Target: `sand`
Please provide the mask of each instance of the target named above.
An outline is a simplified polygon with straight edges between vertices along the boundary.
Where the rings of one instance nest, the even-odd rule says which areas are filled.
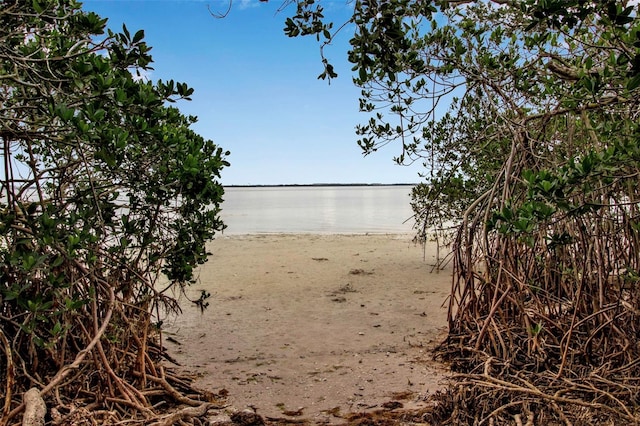
[[[197,387],[218,393],[228,393],[228,402],[239,410],[250,407],[265,417],[303,418],[316,423],[340,424],[344,413],[365,411],[400,403],[405,408],[419,408],[429,394],[442,387],[445,368],[432,360],[431,349],[444,338],[446,330],[446,299],[450,291],[451,273],[447,268],[437,273],[432,271],[435,260],[435,245],[428,245],[426,250],[412,242],[409,235],[279,235],[219,236],[209,247],[214,256],[199,270],[199,281],[189,289],[190,298],[197,298],[202,290],[210,293],[209,306],[204,312],[187,300],[182,299],[183,315],[168,321],[165,344],[184,369],[198,374]]]

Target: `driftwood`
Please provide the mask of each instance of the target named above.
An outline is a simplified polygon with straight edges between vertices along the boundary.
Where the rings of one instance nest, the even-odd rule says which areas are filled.
[[[23,402],[25,406],[23,417],[22,426],[43,426],[45,423],[45,417],[47,410],[46,405],[38,389],[36,388],[30,388],[23,396]]]
[[[175,424],[179,421],[191,419],[191,418],[204,416],[210,408],[214,407],[214,404],[208,403],[204,403],[198,406],[189,406],[173,412],[171,414],[164,416],[156,422],[150,424],[150,426],[171,426]]]

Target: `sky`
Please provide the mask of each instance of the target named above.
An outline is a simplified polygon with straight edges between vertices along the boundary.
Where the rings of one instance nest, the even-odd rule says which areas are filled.
[[[148,77],[153,81],[170,79],[186,83],[195,90],[191,100],[175,104],[183,113],[197,116],[199,120],[192,129],[231,153],[228,159],[232,166],[223,169],[221,182],[226,185],[310,184],[317,183],[414,183],[420,181],[421,164],[402,166],[393,163],[393,157],[401,152],[400,144],[391,144],[365,157],[357,144],[356,125],[367,121],[369,116],[358,111],[359,89],[353,85],[351,66],[347,60],[349,27],[324,52],[340,76],[330,83],[316,78],[322,71],[319,45],[314,37],[288,38],[283,31],[285,19],[296,11],[292,6],[278,13],[283,0],[232,0],[230,13],[222,19],[215,18],[208,12],[224,13],[229,6],[228,0],[181,1],[177,0],[84,0],[83,8],[109,19],[107,27],[120,31],[124,22],[131,34],[142,28],[154,59],[153,70]],[[324,0],[326,15],[345,21],[349,16],[349,0]]]

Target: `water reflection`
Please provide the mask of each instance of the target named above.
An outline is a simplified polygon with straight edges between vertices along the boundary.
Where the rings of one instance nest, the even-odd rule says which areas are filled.
[[[411,218],[410,197],[411,186],[314,186],[310,187],[233,187],[225,189],[225,200],[222,206],[222,217],[228,227],[224,234],[275,233],[410,233],[414,222]]]

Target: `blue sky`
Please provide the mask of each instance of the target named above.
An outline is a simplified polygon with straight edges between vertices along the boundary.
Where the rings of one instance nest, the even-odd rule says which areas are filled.
[[[206,7],[221,13],[228,8],[228,0],[193,1],[161,0],[88,0],[83,7],[109,19],[108,26],[119,31],[124,22],[131,33],[144,28],[147,43],[153,47],[154,69],[149,78],[185,82],[196,90],[191,101],[176,104],[184,113],[198,116],[199,122],[193,127],[197,132],[231,152],[231,167],[223,170],[222,183],[226,185],[252,184],[369,183],[403,183],[418,182],[421,165],[398,166],[391,159],[400,152],[399,144],[388,146],[365,158],[356,143],[355,126],[367,120],[367,115],[358,112],[359,89],[352,84],[350,66],[346,59],[349,35],[348,28],[325,53],[340,76],[329,84],[316,78],[322,70],[318,43],[312,37],[289,39],[283,34],[284,20],[295,12],[292,8],[276,13],[283,1],[234,0],[229,14],[223,20],[212,17]],[[326,16],[346,19],[349,15],[348,0],[325,0]]]

